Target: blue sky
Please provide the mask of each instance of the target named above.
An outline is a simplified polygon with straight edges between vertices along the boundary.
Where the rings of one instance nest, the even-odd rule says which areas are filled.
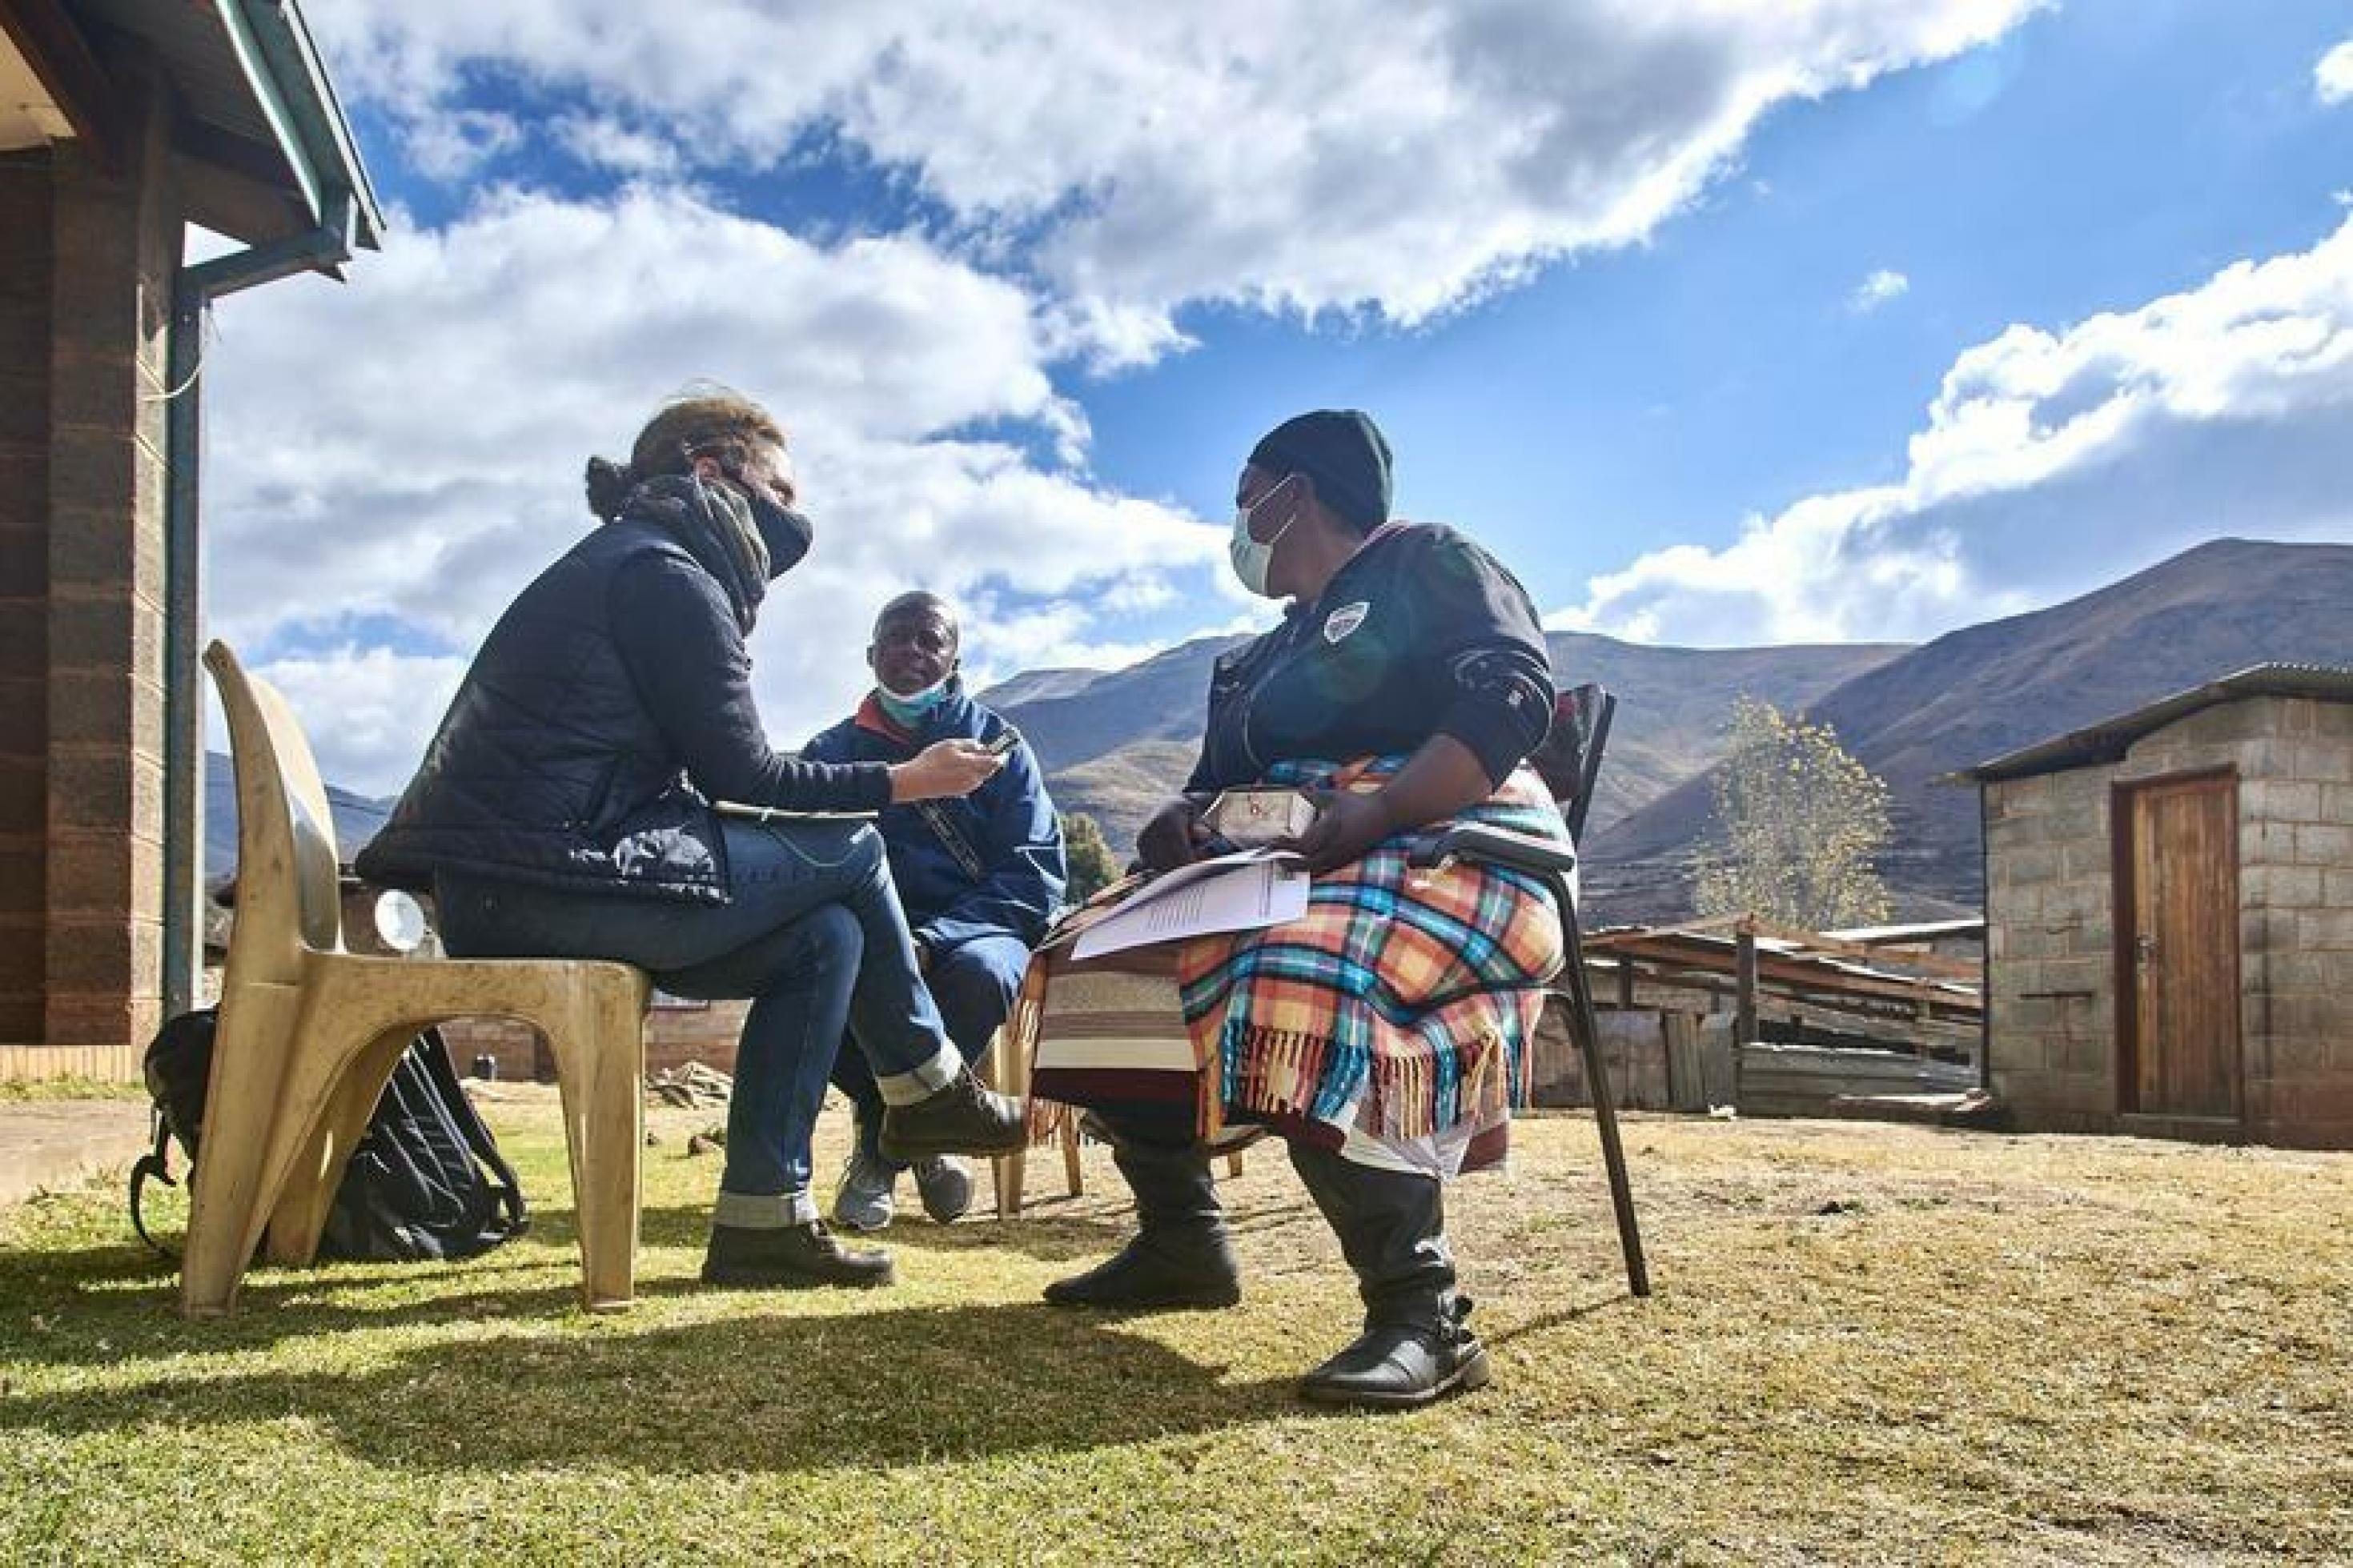
[[[2353,26],[2345,5],[2160,4],[2082,4],[2031,18],[2000,45],[1822,101],[1778,109],[1749,142],[1740,172],[1645,245],[1556,266],[1527,287],[1420,331],[1322,331],[1218,310],[1192,322],[1201,351],[1085,390],[1102,472],[1214,514],[1229,500],[1231,455],[1288,410],[1327,399],[1377,409],[1399,454],[1402,510],[1458,522],[1495,542],[1546,605],[1575,601],[1586,579],[1661,543],[1729,542],[1746,513],[1776,510],[1810,493],[1900,476],[1905,443],[1957,352],[2017,321],[2060,324],[2195,285],[2232,259],[2307,247],[2343,221],[2331,193],[2353,186],[2353,114],[2319,106],[2309,86],[2314,60]],[[1855,286],[1882,268],[1908,279],[1906,294],[1867,314],[1848,308]],[[2137,552],[2114,559],[2119,574],[2159,556]]]
[[[754,647],[776,738],[797,738],[855,698],[862,620],[895,587],[921,580],[966,603],[980,669],[1122,661],[1173,639],[1262,620],[1219,565],[1235,467],[1267,426],[1308,405],[1370,408],[1398,450],[1400,511],[1467,527],[1516,569],[1555,623],[1684,644],[1921,637],[2084,590],[2220,532],[2353,538],[2340,429],[2353,394],[2353,62],[2349,8],[2316,0],[1799,3],[1735,21],[1708,5],[1465,0],[1408,29],[1279,2],[1105,27],[1100,7],[753,6],[736,45],[626,69],[675,46],[671,29],[617,0],[516,0],[501,7],[313,0],[308,9],[396,226],[344,287],[291,283],[225,307],[213,355],[212,616],[326,721],[327,771],[363,788],[396,786],[489,619],[578,529],[577,473],[587,450],[617,451],[658,399],[706,374],[764,396],[798,434],[819,554],[778,592]]]

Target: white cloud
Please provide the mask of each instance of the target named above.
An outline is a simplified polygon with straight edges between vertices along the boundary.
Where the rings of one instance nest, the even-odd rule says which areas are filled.
[[[330,777],[366,791],[398,787],[447,698],[451,658],[470,653],[517,590],[590,525],[579,488],[588,453],[621,454],[652,406],[691,379],[709,376],[762,398],[789,427],[819,543],[810,562],[776,586],[753,644],[764,705],[780,745],[837,717],[860,691],[870,618],[888,595],[919,583],[963,598],[1001,582],[1089,609],[1056,623],[1057,646],[1123,647],[1118,628],[1172,576],[1206,577],[1223,559],[1223,530],[1105,489],[1065,459],[1083,450],[1084,419],[1057,394],[1043,366],[1047,332],[1024,293],[909,237],[868,238],[823,248],[688,195],[637,189],[601,205],[501,193],[444,231],[400,223],[349,287],[301,280],[226,302],[207,370],[206,563],[211,628],[240,647],[293,650],[269,666],[289,675]],[[975,659],[1010,668],[1047,638],[1019,622],[974,630]],[[1027,438],[1057,455],[1042,464],[1015,443]]]
[[[580,162],[631,177],[672,174],[683,161],[677,146],[660,135],[638,130],[610,115],[576,114],[559,117],[553,128],[559,143]]]
[[[468,662],[459,657],[405,655],[382,647],[364,647],[347,641],[310,655],[272,658],[257,669],[285,696],[322,759],[326,780],[366,793],[391,793],[414,770],[420,755],[419,718],[428,731],[455,693]]]
[[[1910,445],[1907,474],[1894,484],[1816,495],[1745,524],[1737,541],[1718,550],[1689,545],[1652,552],[1590,583],[1585,605],[1552,616],[1550,624],[1706,644],[1924,637],[2085,588],[2219,533],[2320,539],[2353,538],[2353,444],[2343,437],[2353,413],[2353,219],[2307,251],[2230,266],[2196,288],[2052,332],[2021,324],[1958,356]]]
[[[1872,271],[1855,289],[1849,297],[1849,309],[1859,315],[1870,313],[1908,293],[1910,287],[1909,278],[1902,272],[1883,268]]]
[[[2326,105],[2336,105],[2353,98],[2353,38],[2336,46],[2321,58],[2315,68],[2315,90],[2319,100]]]
[[[501,112],[470,110],[453,110],[422,117],[405,127],[405,143],[409,158],[419,171],[438,180],[455,181],[470,177],[497,158],[520,147],[524,140],[522,125],[513,116]]]
[[[1381,0],[1219,0],[1151,8],[1049,0],[776,8],[733,5],[696,20],[698,47],[681,47],[675,17],[633,0],[356,0],[328,37],[345,90],[388,103],[403,122],[425,127],[489,67],[580,90],[628,112],[637,134],[659,132],[690,168],[762,168],[839,142],[913,178],[981,244],[1015,244],[1054,302],[1066,340],[1110,361],[1145,361],[1183,342],[1170,312],[1189,300],[1223,300],[1307,313],[1366,309],[1410,324],[1508,286],[1554,256],[1642,240],[1734,163],[1749,130],[1775,105],[1858,87],[1891,70],[1946,58],[2001,36],[2040,0],[1957,0],[1901,5],[1838,0],[1738,5],[1715,0],[1469,0],[1440,8],[1399,7]]]

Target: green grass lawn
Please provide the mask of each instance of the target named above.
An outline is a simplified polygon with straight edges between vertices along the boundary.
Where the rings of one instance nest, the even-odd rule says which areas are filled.
[[[1107,1158],[1091,1149],[1087,1198],[1050,1197],[1016,1225],[899,1226],[900,1285],[882,1292],[714,1293],[693,1283],[716,1160],[682,1152],[702,1114],[654,1112],[638,1308],[613,1318],[580,1314],[562,1148],[553,1111],[535,1100],[492,1108],[539,1211],[530,1237],[467,1266],[259,1272],[233,1321],[188,1325],[171,1312],[168,1274],[131,1240],[113,1191],[47,1197],[0,1215],[0,1560],[37,1561],[1099,1561],[2244,1563],[2353,1558],[2353,1156],[1957,1133],[1855,1124],[1635,1121],[1629,1135],[1659,1293],[1645,1304],[1626,1298],[1588,1121],[1568,1117],[1525,1123],[1514,1173],[1457,1188],[1454,1230],[1498,1374],[1492,1389],[1408,1417],[1314,1415],[1293,1401],[1294,1375],[1352,1336],[1357,1310],[1334,1244],[1272,1149],[1229,1187],[1249,1274],[1245,1304],[1222,1313],[1099,1320],[1045,1309],[1040,1286],[1115,1245],[1126,1216]],[[843,1131],[829,1118],[820,1155],[829,1174]],[[1046,1159],[1032,1185],[1060,1194],[1059,1160]]]

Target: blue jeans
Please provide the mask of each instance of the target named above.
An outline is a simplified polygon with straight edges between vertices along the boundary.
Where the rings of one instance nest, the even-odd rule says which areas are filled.
[[[1031,949],[1016,936],[1002,934],[978,938],[936,956],[925,979],[944,1022],[945,1031],[966,1064],[979,1067],[995,1031],[1005,1021],[1026,971]],[[841,1052],[835,1058],[831,1081],[847,1095],[855,1110],[860,1147],[870,1158],[883,1163],[879,1143],[883,1100],[871,1067],[856,1052]]]
[[[952,1081],[962,1064],[946,1039],[938,1008],[916,969],[912,939],[888,873],[880,835],[868,825],[820,821],[765,824],[725,822],[729,901],[720,906],[658,897],[549,889],[470,873],[443,873],[436,889],[444,945],[454,956],[600,958],[637,963],[670,994],[696,999],[752,999],[739,1042],[726,1152],[714,1223],[762,1228],[807,1223],[818,1217],[810,1192],[809,1141],[838,1049],[847,1035],[865,1058],[884,1103],[911,1104]]]

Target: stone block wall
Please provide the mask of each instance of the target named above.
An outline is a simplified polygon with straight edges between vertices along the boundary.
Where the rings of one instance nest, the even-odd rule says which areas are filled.
[[[129,1069],[160,1021],[162,992],[165,424],[165,374],[174,279],[180,263],[182,218],[170,172],[168,110],[155,90],[128,94],[142,127],[124,168],[110,175],[89,165],[76,144],[55,148],[48,551],[47,932],[43,1043],[123,1054]]]
[[[140,1050],[160,1022],[163,916],[164,378],[173,282],[180,262],[182,224],[167,142],[170,118],[158,88],[132,70],[121,83],[131,133],[120,168],[100,169],[77,142],[0,158],[0,1078],[65,1073],[135,1078]]]
[[[52,174],[47,152],[0,154],[0,1044],[39,1041],[46,1021],[47,646],[47,633],[50,305],[53,289]]]
[[[2118,1126],[2112,786],[2226,765],[2238,773],[2243,1129],[2251,1141],[2353,1148],[2353,704],[2272,697],[2245,699],[2200,710],[2139,741],[2121,762],[1987,786],[1992,1085],[2031,1127],[2104,1131]]]
[[[1993,784],[1986,787],[1989,1077],[1992,1090],[2017,1109],[2023,1124],[2063,1131],[2106,1130],[2116,1116],[2113,875],[2109,769],[2092,767]]]
[[[649,1016],[646,1039],[647,1070],[649,1075],[694,1062],[728,1073],[733,1072],[737,1040],[748,1005],[740,1001],[683,1005],[658,1004]],[[495,1019],[469,1019],[446,1026],[443,1031],[459,1072],[470,1074],[476,1057],[487,1055],[495,1059],[501,1080],[554,1080],[554,1066],[534,1031],[519,1024]]]

